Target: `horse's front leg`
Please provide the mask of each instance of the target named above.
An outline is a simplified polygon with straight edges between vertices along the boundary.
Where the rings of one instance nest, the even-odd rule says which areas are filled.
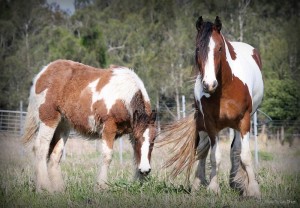
[[[211,144],[211,156],[210,154],[211,167],[210,182],[207,188],[208,190],[213,192],[218,195],[220,195],[220,189],[218,181],[218,172],[221,160],[221,153],[219,145],[219,139],[217,136],[214,138],[210,138]]]
[[[113,152],[113,146],[117,128],[115,123],[113,122],[106,122],[104,125],[102,133],[102,160],[101,164],[100,171],[97,178],[97,188],[101,189],[105,189],[108,188],[108,183],[107,185],[108,179],[108,170],[112,160]]]
[[[134,175],[133,176],[133,180],[142,180],[144,178],[140,173],[139,169],[138,168],[138,164],[140,160],[139,157],[140,159],[140,151],[137,151],[137,145],[138,145],[136,140],[135,139],[133,135],[133,133],[131,133],[130,135],[129,133],[129,137],[133,150],[133,171]]]
[[[208,153],[210,145],[209,142],[209,138],[207,134],[207,133],[201,131],[198,135],[199,137],[199,143],[197,148],[197,152],[199,161],[197,169],[196,168],[195,178],[192,185],[192,189],[196,191],[199,190],[201,184],[202,185],[206,186],[208,185],[205,174],[206,164],[206,160]]]

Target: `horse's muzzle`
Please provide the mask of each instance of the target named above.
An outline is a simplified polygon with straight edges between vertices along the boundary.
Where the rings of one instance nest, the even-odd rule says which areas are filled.
[[[211,93],[215,92],[216,89],[218,85],[218,83],[216,79],[212,84],[210,84],[204,81],[202,82],[203,84],[203,88],[204,92],[211,94]]]
[[[143,171],[140,169],[139,168],[139,173],[144,176],[147,176],[151,171],[151,169],[150,169],[147,171]]]

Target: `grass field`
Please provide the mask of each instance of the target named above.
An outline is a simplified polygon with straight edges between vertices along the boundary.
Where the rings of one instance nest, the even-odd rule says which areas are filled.
[[[20,144],[19,138],[7,135],[0,134],[0,157],[1,161],[0,170],[1,188],[0,201],[1,207],[127,207],[245,207],[300,207],[300,144],[296,141],[292,147],[282,146],[274,141],[270,141],[268,146],[260,146],[259,157],[259,166],[256,170],[262,194],[262,200],[240,197],[238,193],[230,189],[228,182],[230,163],[229,155],[230,141],[222,141],[222,162],[219,177],[221,192],[221,196],[216,196],[207,192],[204,187],[195,193],[190,193],[184,185],[184,175],[180,176],[174,180],[168,179],[168,170],[161,167],[168,156],[166,149],[155,148],[153,152],[151,177],[145,182],[141,184],[132,180],[133,171],[131,146],[125,137],[123,143],[123,161],[121,165],[119,154],[119,140],[115,144],[115,152],[109,173],[110,183],[110,189],[103,191],[94,191],[96,175],[100,162],[100,142],[90,141],[79,139],[70,139],[67,144],[66,151],[66,157],[62,162],[62,169],[66,187],[65,192],[56,194],[38,193],[34,192],[34,172],[32,162],[32,154],[29,147],[25,148]]]

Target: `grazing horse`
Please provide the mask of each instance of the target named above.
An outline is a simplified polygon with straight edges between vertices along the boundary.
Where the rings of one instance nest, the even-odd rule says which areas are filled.
[[[181,144],[178,151],[166,164],[167,167],[175,164],[173,172],[174,177],[187,168],[189,176],[193,163],[197,158],[199,161],[193,186],[196,189],[201,184],[207,185],[205,174],[205,163],[209,148],[211,149],[211,168],[210,181],[208,188],[219,195],[220,191],[217,174],[221,160],[221,154],[219,144],[218,132],[224,128],[229,127],[235,129],[235,136],[231,146],[231,157],[232,167],[230,173],[230,183],[231,187],[239,189],[244,196],[249,196],[260,197],[260,190],[253,171],[250,148],[249,149],[250,123],[251,115],[256,111],[263,98],[263,81],[261,71],[261,60],[257,50],[248,44],[240,42],[231,42],[226,39],[221,32],[222,25],[219,17],[216,17],[215,22],[204,22],[201,16],[196,23],[197,32],[195,58],[197,68],[196,73],[196,78],[194,90],[195,106],[195,114],[173,124],[166,130],[165,135],[162,141],[167,141],[167,143],[175,142],[177,146]]]
[[[29,142],[37,132],[34,144],[35,162],[36,186],[36,191],[46,190],[50,192],[64,190],[64,185],[60,165],[61,156],[71,128],[92,139],[102,137],[102,150],[103,158],[99,174],[97,178],[97,186],[100,188],[107,188],[107,172],[112,159],[114,140],[124,134],[131,134],[133,147],[135,155],[136,169],[136,176],[141,179],[149,173],[151,169],[150,162],[153,145],[156,136],[155,119],[155,111],[151,111],[150,100],[143,83],[139,77],[130,69],[123,67],[112,66],[108,69],[99,69],[79,63],[67,60],[57,60],[46,66],[35,78],[31,89],[23,139],[25,143]]]

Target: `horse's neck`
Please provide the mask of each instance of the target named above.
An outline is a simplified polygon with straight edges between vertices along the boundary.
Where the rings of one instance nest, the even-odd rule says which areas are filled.
[[[233,78],[233,74],[231,68],[232,63],[233,65],[234,60],[232,59],[232,55],[230,54],[229,47],[227,44],[227,42],[224,36],[222,36],[224,41],[225,49],[225,54],[221,59],[221,71],[222,73],[220,79],[222,86],[222,87],[226,87],[226,85],[228,85]]]
[[[227,87],[231,82],[233,78],[233,74],[229,64],[227,60],[226,61],[226,56],[224,56],[221,61],[221,73],[218,81],[222,86],[222,88]]]

